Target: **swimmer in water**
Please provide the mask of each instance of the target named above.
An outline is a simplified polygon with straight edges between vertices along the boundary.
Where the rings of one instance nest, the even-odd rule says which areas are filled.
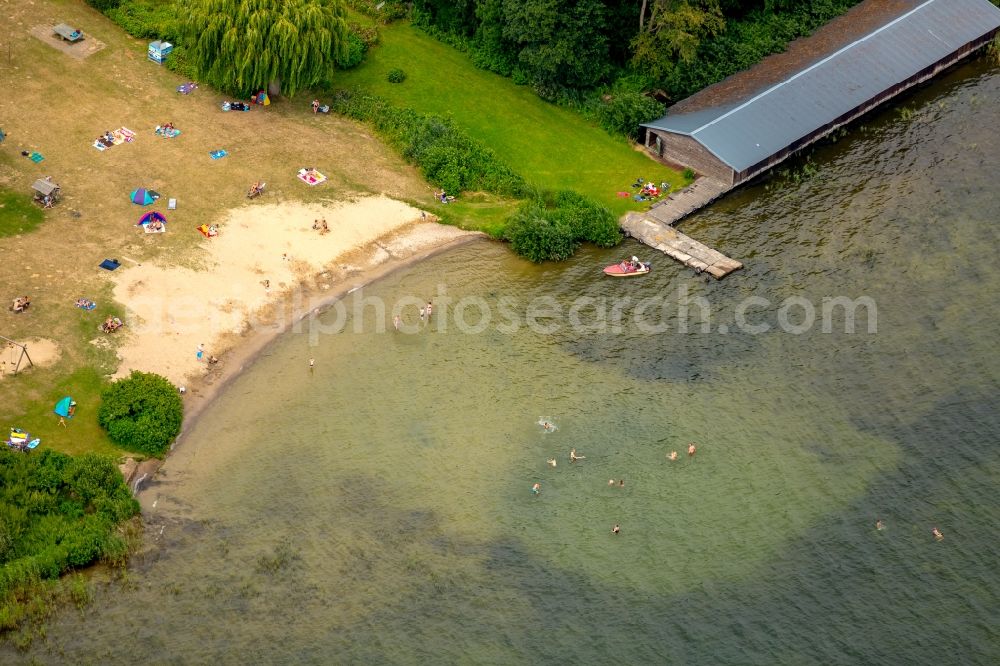
[[[535,482],[533,486],[532,485],[531,491],[533,495],[539,495],[540,493],[540,483]]]
[[[615,524],[611,530],[614,535],[618,535],[620,532],[620,528],[619,524]]]
[[[608,484],[609,486],[613,486],[615,482],[614,483],[614,479],[609,479]]]
[[[678,453],[675,451],[673,451],[667,456],[669,460],[674,461],[676,461],[678,457]]]
[[[694,456],[696,451],[696,448],[694,443],[690,443],[688,449],[688,455],[690,456]]]
[[[553,432],[557,429],[556,425],[549,420],[544,417],[539,417],[538,425],[542,427],[545,432]]]
[[[944,536],[943,534],[938,528],[934,527],[933,529],[932,527],[932,532],[936,541],[940,541],[943,540]]]
[[[625,484],[624,479],[621,479],[620,478],[618,486],[623,488]]]
[[[875,525],[876,530],[880,531],[884,529],[884,525],[882,519],[877,519]]]
[[[581,460],[585,459],[585,456],[577,455],[575,447],[570,452],[570,462],[576,462],[577,460]]]
[[[556,459],[552,458],[553,459],[547,459],[547,464],[554,468],[558,465]]]

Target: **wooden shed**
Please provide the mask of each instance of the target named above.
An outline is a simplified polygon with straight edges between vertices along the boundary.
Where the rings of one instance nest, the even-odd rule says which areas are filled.
[[[35,180],[32,186],[34,193],[34,201],[42,205],[47,208],[52,206],[58,199],[60,191],[60,187],[49,178]]]
[[[1000,29],[1000,10],[987,0],[866,0],[809,37],[795,41],[786,53],[769,57],[751,69],[739,73],[672,106],[664,117],[643,125],[645,147],[658,159],[690,168],[730,188],[751,179],[805,147],[911,87],[930,78],[990,42]]]

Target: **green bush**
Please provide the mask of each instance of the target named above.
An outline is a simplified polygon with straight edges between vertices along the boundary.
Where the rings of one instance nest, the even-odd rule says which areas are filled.
[[[86,0],[87,4],[101,12],[105,12],[110,9],[120,6],[121,0]]]
[[[133,371],[130,376],[113,382],[102,394],[102,402],[98,414],[99,424],[106,429],[111,440],[124,448],[156,456],[162,455],[179,432],[182,423],[183,405],[177,390],[168,380],[156,374]]]
[[[504,237],[511,245],[512,250],[520,256],[537,263],[551,260],[556,261],[567,259],[572,256],[578,245],[574,240],[573,230],[569,224],[537,201],[529,201],[524,204],[508,219]]]
[[[152,0],[131,0],[126,4],[120,4],[103,11],[106,15],[133,37],[144,39],[159,39],[169,41],[174,44],[178,43],[181,33],[181,21],[178,7],[172,3],[156,2]]]
[[[407,75],[403,70],[398,68],[394,68],[387,73],[387,80],[392,83],[401,83],[405,80]]]
[[[139,513],[139,505],[131,495],[113,458],[94,454],[72,457],[50,450],[43,450],[28,455],[3,448],[0,452],[0,631],[15,629],[29,614],[41,612],[30,605],[45,582],[72,568],[85,566],[99,559],[121,555],[122,541],[117,532],[119,526]]]
[[[682,173],[682,177],[688,182],[694,181],[696,175],[695,171],[690,168],[685,168]]]
[[[545,193],[523,203],[507,221],[504,239],[509,241],[514,252],[536,263],[551,260],[561,260],[571,257],[581,242],[590,242],[603,247],[611,247],[621,243],[622,235],[614,217],[608,209],[573,191],[561,191],[554,193]]]
[[[336,57],[335,62],[338,69],[345,70],[353,68],[359,65],[364,61],[368,47],[363,38],[352,31],[347,32],[347,48],[344,57]]]
[[[663,115],[665,107],[654,99],[637,92],[624,92],[611,95],[597,107],[597,116],[600,126],[611,134],[622,134],[633,140],[638,136],[639,124],[659,118]]]

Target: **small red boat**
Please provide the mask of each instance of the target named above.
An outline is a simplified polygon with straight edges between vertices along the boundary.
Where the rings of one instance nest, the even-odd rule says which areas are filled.
[[[617,264],[611,265],[604,268],[603,272],[607,275],[615,277],[628,277],[642,275],[649,273],[652,265],[648,262],[638,262],[624,261]]]

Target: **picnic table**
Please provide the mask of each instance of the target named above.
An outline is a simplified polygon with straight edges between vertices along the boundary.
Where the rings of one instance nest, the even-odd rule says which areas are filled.
[[[58,35],[63,39],[70,42],[75,42],[83,38],[83,33],[79,30],[73,28],[67,24],[61,23],[53,27],[53,32]]]

